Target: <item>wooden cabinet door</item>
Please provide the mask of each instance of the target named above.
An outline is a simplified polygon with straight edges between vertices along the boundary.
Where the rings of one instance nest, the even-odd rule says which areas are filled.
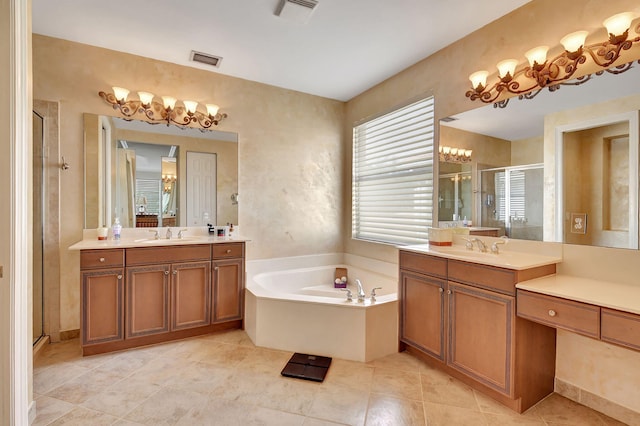
[[[401,306],[400,331],[400,339],[404,342],[416,347],[442,361],[445,361],[445,337],[444,330],[445,310],[444,295],[445,281],[433,277],[401,270],[400,275],[401,286],[400,290]]]
[[[513,369],[515,340],[514,335],[515,324],[514,297],[484,290],[449,281],[448,286],[448,326],[449,340],[447,362],[450,366],[474,378],[480,382],[509,396],[513,396]]]
[[[124,305],[123,284],[123,268],[116,269],[88,270],[82,270],[82,288],[81,293],[82,344],[85,345],[123,340]]]
[[[218,260],[212,262],[213,280],[213,316],[212,323],[243,319],[243,300],[244,282],[243,259],[230,259],[228,260]]]
[[[209,325],[210,323],[210,269],[211,267],[210,262],[191,263],[173,264],[171,274],[171,331]]]
[[[170,265],[154,265],[150,266],[127,267],[126,302],[127,300],[126,338],[169,332],[169,285]]]

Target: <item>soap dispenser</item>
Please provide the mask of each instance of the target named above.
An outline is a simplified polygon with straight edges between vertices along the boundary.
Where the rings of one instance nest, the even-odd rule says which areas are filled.
[[[120,240],[121,234],[122,226],[118,217],[116,217],[112,227],[112,232],[114,240]]]

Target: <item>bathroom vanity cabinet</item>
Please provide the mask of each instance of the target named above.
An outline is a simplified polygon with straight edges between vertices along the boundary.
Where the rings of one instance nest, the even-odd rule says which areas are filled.
[[[516,316],[516,282],[556,273],[554,264],[523,270],[514,270],[400,250],[399,296],[400,300],[400,333],[401,349],[406,349],[429,363],[492,397],[518,412],[524,411],[553,391],[555,367],[555,330],[523,319]]]
[[[94,354],[209,333],[218,330],[242,327],[244,279],[244,242],[230,242],[228,243],[179,245],[97,250],[81,250],[82,291],[81,328],[83,355]]]

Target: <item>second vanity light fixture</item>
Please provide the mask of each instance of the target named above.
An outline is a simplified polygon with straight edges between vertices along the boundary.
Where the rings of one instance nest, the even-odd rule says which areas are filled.
[[[634,16],[630,11],[612,16],[602,22],[609,35],[608,40],[585,45],[588,31],[578,31],[568,34],[559,41],[565,50],[552,59],[547,60],[548,46],[539,46],[524,53],[529,65],[517,70],[519,61],[515,59],[507,59],[498,63],[498,81],[491,86],[487,85],[488,70],[474,72],[469,78],[473,88],[465,93],[472,101],[479,100],[486,103],[495,103],[503,92],[517,95],[521,98],[531,99],[547,86],[552,91],[558,88],[558,84],[580,84],[587,81],[589,77],[570,83],[563,83],[572,77],[580,65],[585,64],[590,56],[593,63],[603,69],[597,72],[601,73],[613,65],[623,50],[629,50],[633,44],[640,41],[640,37],[629,38],[629,32]],[[628,70],[633,62],[615,67],[611,72],[616,74]],[[494,106],[505,107],[509,99],[503,99]],[[636,34],[640,34],[640,22],[635,29]]]
[[[456,163],[466,163],[471,161],[472,150],[468,150],[460,148],[453,148],[446,146],[439,146],[439,160],[443,162]]]
[[[99,92],[99,96],[112,106],[128,119],[132,118],[137,114],[143,114],[150,122],[172,124],[185,127],[193,123],[205,129],[218,125],[220,121],[227,117],[227,113],[220,113],[218,105],[210,104],[205,105],[206,113],[198,110],[198,102],[185,100],[179,102],[176,98],[169,96],[161,96],[162,103],[154,100],[155,95],[148,92],[137,92],[138,99],[127,99],[131,91],[120,87],[113,87],[113,93]]]

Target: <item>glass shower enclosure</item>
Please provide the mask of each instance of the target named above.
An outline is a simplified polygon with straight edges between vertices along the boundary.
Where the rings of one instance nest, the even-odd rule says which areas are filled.
[[[479,216],[481,220],[480,226],[500,228],[503,234],[510,238],[541,241],[543,237],[543,213],[544,171],[543,164],[532,164],[528,165],[487,169],[480,171],[480,189],[481,201],[479,205]]]

